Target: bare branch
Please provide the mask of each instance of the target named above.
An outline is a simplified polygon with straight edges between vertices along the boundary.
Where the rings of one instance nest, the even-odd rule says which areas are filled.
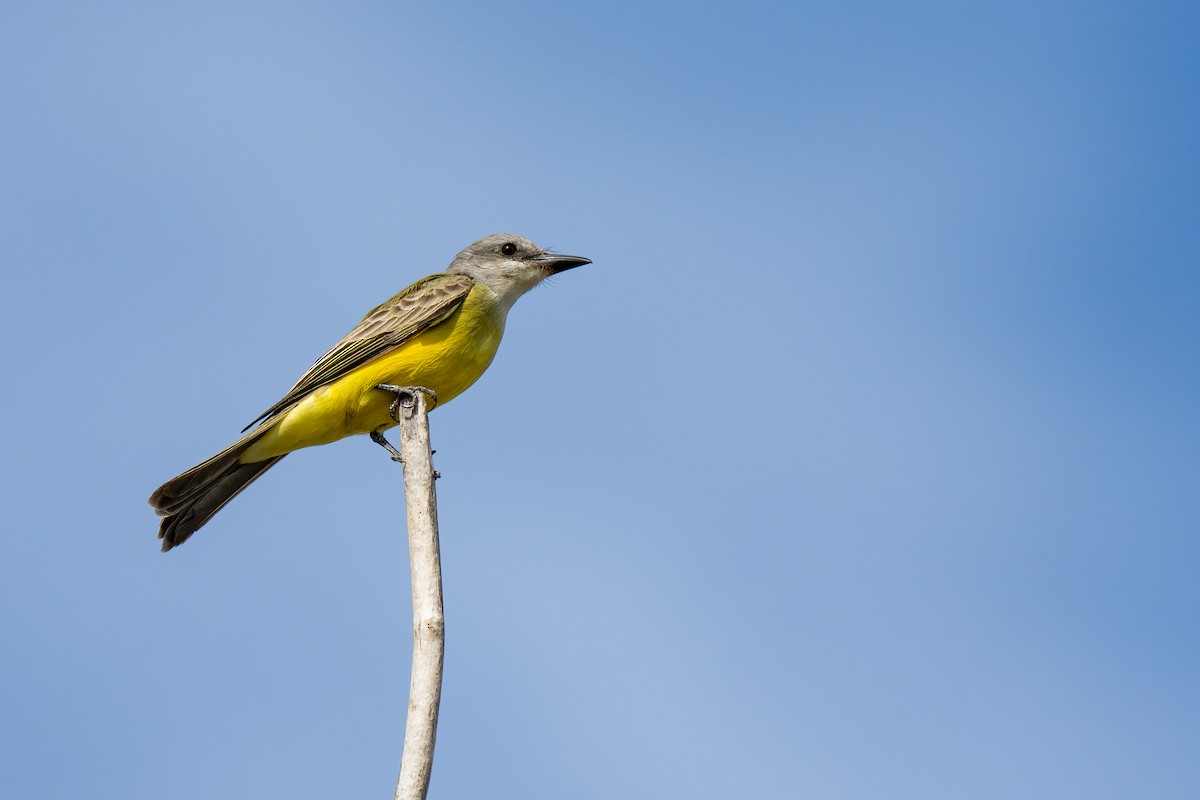
[[[398,398],[400,451],[405,466],[404,475],[412,587],[413,623],[413,652],[409,701],[401,768],[393,800],[425,800],[430,780],[440,701],[444,647],[444,626],[439,542],[438,537],[436,499],[427,412],[427,396],[420,388],[415,387]]]

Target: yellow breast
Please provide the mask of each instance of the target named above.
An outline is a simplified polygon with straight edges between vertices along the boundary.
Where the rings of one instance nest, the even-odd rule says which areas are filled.
[[[505,314],[493,292],[485,286],[475,285],[468,294],[459,310],[442,322],[424,331],[335,381],[314,391],[283,415],[282,419],[244,452],[239,460],[246,464],[305,447],[328,443],[347,436],[383,430],[396,424],[388,411],[394,395],[374,388],[381,383],[403,386],[423,386],[436,392],[440,406],[463,392],[481,376],[493,359],[503,335]]]

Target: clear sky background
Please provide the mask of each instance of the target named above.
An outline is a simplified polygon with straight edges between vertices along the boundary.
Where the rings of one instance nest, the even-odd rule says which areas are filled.
[[[1200,798],[1200,224],[1200,20],[1194,3],[996,2],[992,3],[6,3],[0,13],[0,246],[4,387],[0,796],[8,798],[388,798],[398,769],[411,649],[401,469],[362,437],[289,457],[180,550],[161,556],[147,496],[161,482],[225,445],[367,310],[485,234],[507,230],[594,261],[519,301],[494,366],[469,393],[433,414],[447,610],[446,677],[432,798]]]

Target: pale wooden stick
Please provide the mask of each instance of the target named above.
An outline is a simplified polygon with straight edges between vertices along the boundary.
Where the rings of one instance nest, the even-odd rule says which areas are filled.
[[[413,648],[410,691],[401,768],[393,800],[425,800],[430,780],[440,701],[444,647],[444,626],[436,502],[427,411],[427,394],[416,387],[399,402],[400,451],[403,459],[412,588],[413,620]]]

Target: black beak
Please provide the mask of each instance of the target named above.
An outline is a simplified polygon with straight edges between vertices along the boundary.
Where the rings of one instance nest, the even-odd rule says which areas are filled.
[[[592,263],[590,259],[583,257],[550,253],[544,253],[529,260],[544,269],[548,274],[553,275],[581,266]]]

